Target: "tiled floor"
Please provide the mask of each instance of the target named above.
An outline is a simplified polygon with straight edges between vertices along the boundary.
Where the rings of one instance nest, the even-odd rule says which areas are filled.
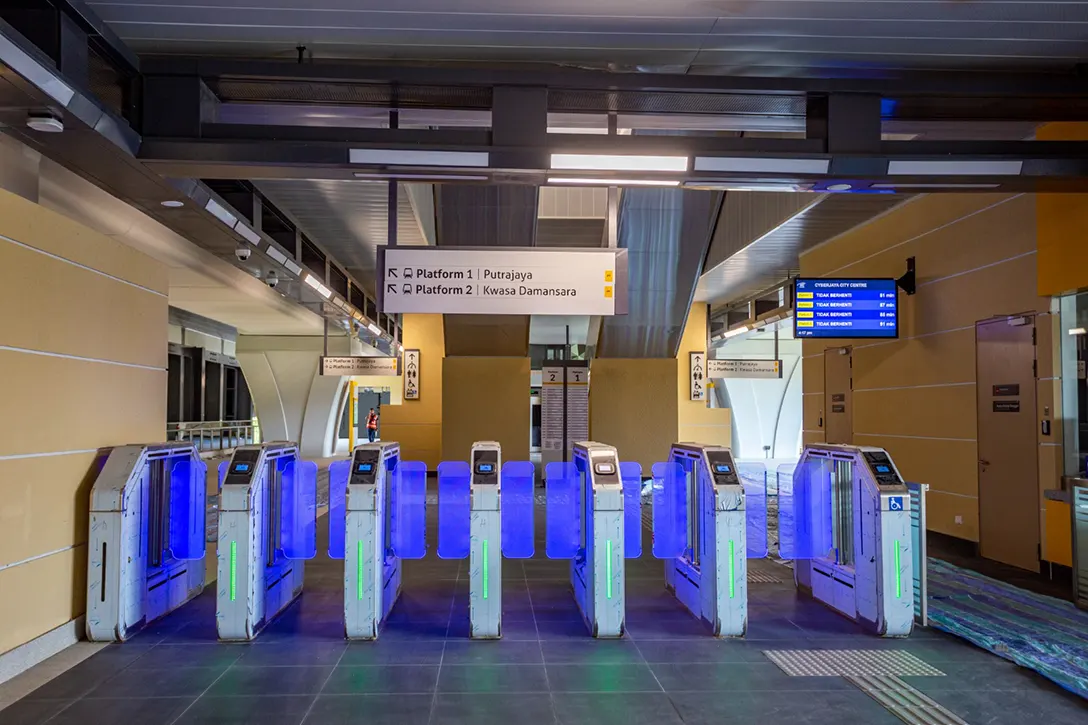
[[[321,558],[308,565],[306,593],[250,645],[216,643],[212,590],[122,646],[110,646],[1,712],[2,725],[190,725],[295,725],[384,724],[393,725],[490,724],[639,725],[755,723],[899,723],[897,718],[841,677],[789,677],[762,654],[768,649],[903,649],[947,674],[942,677],[903,678],[971,723],[1088,723],[1088,707],[1040,678],[940,633],[921,631],[907,641],[879,640],[794,592],[788,572],[762,560],[753,566],[779,574],[784,583],[751,583],[749,635],[743,640],[717,641],[663,589],[662,563],[649,558],[628,562],[626,638],[614,642],[589,639],[569,591],[566,563],[539,558],[503,562],[504,634],[502,641],[468,641],[466,564],[429,558],[405,564],[404,592],[377,643],[344,643],[340,563]]]

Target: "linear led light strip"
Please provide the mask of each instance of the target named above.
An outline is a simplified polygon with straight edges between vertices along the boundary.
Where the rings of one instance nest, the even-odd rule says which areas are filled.
[[[551,177],[546,180],[550,184],[563,184],[595,186],[614,186],[618,187],[633,186],[652,186],[675,187],[680,185],[680,180],[654,179],[619,179],[603,178]]]
[[[316,291],[323,297],[326,299],[330,299],[333,293],[312,274],[307,274],[304,280],[306,284]]]
[[[558,153],[551,155],[550,165],[553,170],[623,171],[654,172],[684,172],[688,170],[689,159],[685,156],[633,155],[564,154]]]
[[[488,167],[490,163],[490,156],[488,152],[442,151],[397,149],[349,149],[349,163],[382,166],[458,167]]]

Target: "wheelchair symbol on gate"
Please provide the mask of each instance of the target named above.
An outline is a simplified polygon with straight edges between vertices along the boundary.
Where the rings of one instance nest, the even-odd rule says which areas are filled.
[[[889,511],[904,511],[903,497],[889,497]]]

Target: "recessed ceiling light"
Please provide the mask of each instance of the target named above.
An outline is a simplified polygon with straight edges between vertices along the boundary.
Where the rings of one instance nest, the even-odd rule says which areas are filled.
[[[184,202],[177,200],[168,200],[160,202],[161,206],[168,208],[179,208],[184,206]]]
[[[846,183],[830,184],[825,188],[829,191],[847,191],[852,189],[852,185]]]

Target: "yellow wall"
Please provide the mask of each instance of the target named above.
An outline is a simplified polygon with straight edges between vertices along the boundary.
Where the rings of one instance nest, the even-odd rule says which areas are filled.
[[[400,442],[404,460],[418,460],[426,462],[429,469],[434,470],[441,460],[442,445],[443,365],[445,350],[442,314],[407,314],[402,317],[404,348],[420,350],[420,400],[404,400],[401,405],[382,406],[382,439]]]
[[[666,460],[671,444],[678,439],[677,359],[629,359],[599,358],[592,361],[590,384],[590,437],[595,441],[615,446],[622,461],[638,461],[647,473],[653,463]]]
[[[1035,199],[1030,196],[945,194],[918,197],[889,213],[801,256],[801,273],[805,276],[900,276],[908,257],[916,257],[919,291],[913,296],[900,295],[900,340],[853,343],[853,412],[855,444],[888,448],[905,478],[930,484],[928,520],[931,530],[978,542],[978,502],[975,322],[998,315],[1038,312],[1039,408],[1054,405],[1057,383],[1053,379],[1052,329],[1049,300],[1037,296]],[[821,442],[824,436],[819,424],[824,402],[823,349],[851,343],[803,341],[804,441]],[[1062,458],[1059,437],[1039,439],[1040,490],[1056,487]]]
[[[708,305],[697,302],[691,306],[680,344],[677,359],[678,441],[695,442],[725,446],[732,446],[731,411],[727,408],[710,408],[706,401],[691,401],[690,352],[707,352],[707,327]],[[708,389],[708,394],[712,394],[712,389]]]
[[[0,553],[0,654],[82,615],[85,607],[86,544],[89,494],[97,449],[121,444],[158,441],[164,437],[168,313],[166,268],[149,257],[7,191],[0,190],[0,347]]]
[[[442,393],[443,399],[442,460],[467,460],[472,444],[477,441],[496,441],[500,443],[504,460],[529,461],[530,423],[530,360],[526,357],[448,357],[444,360]]]
[[[1048,296],[1088,288],[1088,196],[1081,194],[1064,194],[1051,193],[1036,195],[1038,243],[1038,294]],[[1088,141],[1088,123],[1053,123],[1040,128],[1036,134],[1037,139],[1051,141]]]

